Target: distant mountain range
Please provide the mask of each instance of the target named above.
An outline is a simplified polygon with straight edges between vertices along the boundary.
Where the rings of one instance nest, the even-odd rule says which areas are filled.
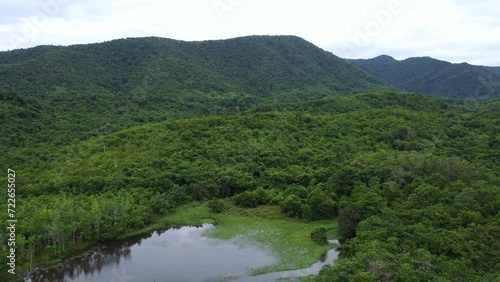
[[[498,76],[500,76],[500,67],[493,67],[486,66],[482,67],[489,71],[494,73]]]
[[[471,65],[466,63],[454,64],[427,57],[417,57],[399,61],[387,55],[383,55],[372,59],[363,59],[347,60],[351,63],[370,73],[383,79],[400,90],[429,94],[440,97],[460,99],[488,99],[495,98],[500,96],[500,67],[484,67]]]

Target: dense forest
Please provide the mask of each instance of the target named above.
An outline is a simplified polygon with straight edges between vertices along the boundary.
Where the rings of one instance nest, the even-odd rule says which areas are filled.
[[[345,255],[330,269],[325,269],[318,278],[359,281],[358,278],[418,281],[441,278],[456,281],[493,281],[497,272],[499,219],[498,212],[499,191],[500,129],[498,122],[499,101],[475,105],[440,101],[415,94],[391,92],[374,92],[325,99],[290,105],[257,108],[247,113],[225,117],[214,116],[149,124],[71,144],[54,151],[41,151],[18,170],[19,200],[18,217],[22,218],[19,257],[26,261],[41,255],[49,257],[63,253],[72,246],[114,238],[126,231],[145,226],[158,215],[176,211],[176,207],[188,201],[232,197],[237,204],[251,206],[267,204],[280,206],[286,215],[309,220],[338,217]]]
[[[158,217],[176,212],[184,203],[209,201],[214,211],[220,198],[248,208],[266,205],[279,207],[285,216],[302,221],[337,219],[343,253],[333,266],[324,268],[314,281],[495,281],[499,279],[500,237],[500,101],[447,100],[389,89],[389,84],[296,37],[250,37],[225,41],[185,42],[154,38],[118,40],[102,44],[65,47],[43,46],[31,49],[0,53],[1,162],[16,171],[16,216],[19,220],[16,239],[18,263],[47,261],[148,226]],[[0,268],[4,273],[8,252],[5,230],[0,232]],[[0,208],[7,210],[7,194]],[[0,220],[7,222],[7,213],[0,213]],[[7,184],[7,174],[2,174],[0,181]],[[148,74],[147,68],[163,71]]]
[[[371,59],[362,59],[350,60],[348,61],[368,72],[383,79],[401,90],[428,94],[433,96],[460,99],[485,100],[499,97],[500,89],[500,75],[497,67],[484,67],[471,65],[466,63],[454,64],[427,57],[420,57],[410,58],[400,61],[386,55],[384,55]]]

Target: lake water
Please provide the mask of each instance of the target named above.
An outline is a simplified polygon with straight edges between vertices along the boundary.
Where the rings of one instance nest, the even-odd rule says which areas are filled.
[[[147,282],[154,282],[167,281],[178,282],[217,281],[224,277],[233,277],[237,281],[275,281],[276,278],[308,275],[317,273],[325,263],[332,263],[339,253],[333,249],[323,258],[309,268],[300,270],[278,272],[256,276],[250,276],[249,270],[263,266],[276,264],[280,261],[268,251],[257,246],[242,242],[213,239],[203,235],[215,227],[210,224],[205,224],[201,227],[185,227],[158,232],[154,232],[148,235],[108,244],[104,247],[67,260],[58,266],[37,271],[25,282],[51,282],[55,281],[74,282],[130,282],[134,281]]]

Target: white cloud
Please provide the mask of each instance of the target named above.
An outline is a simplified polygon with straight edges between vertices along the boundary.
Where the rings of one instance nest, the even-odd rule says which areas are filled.
[[[401,59],[411,56],[430,56],[454,62],[466,61],[477,64],[500,65],[500,59],[495,54],[500,32],[500,4],[494,0],[467,1],[463,0],[373,0],[343,1],[321,0],[312,1],[216,0],[168,0],[164,1],[146,0],[110,0],[106,1],[88,0],[30,0],[24,1],[2,0],[0,8],[6,15],[0,22],[0,50],[34,46],[42,44],[64,45],[99,42],[124,37],[156,36],[187,40],[221,39],[256,34],[284,34],[297,35],[340,56],[368,58],[387,53]],[[397,10],[392,9],[395,3],[400,3]]]

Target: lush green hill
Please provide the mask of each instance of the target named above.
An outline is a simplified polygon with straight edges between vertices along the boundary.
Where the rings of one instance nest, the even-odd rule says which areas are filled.
[[[159,38],[140,38],[116,40],[104,43],[64,47],[46,46],[0,53],[0,76],[1,138],[2,150],[12,146],[23,147],[49,141],[55,145],[67,144],[75,139],[81,140],[135,125],[173,118],[180,118],[214,114],[232,114],[269,101],[298,101],[334,93],[350,93],[388,87],[381,81],[306,41],[293,36],[254,36],[217,41],[188,42]]]
[[[18,216],[23,218],[18,227],[19,261],[28,261],[31,255],[46,258],[63,254],[80,244],[109,239],[149,224],[156,216],[174,211],[180,204],[195,200],[232,197],[236,204],[250,207],[266,204],[279,206],[287,216],[304,220],[338,218],[340,234],[344,242],[345,254],[332,268],[323,270],[317,281],[344,281],[365,278],[374,282],[388,276],[397,281],[432,281],[439,280],[494,281],[498,276],[497,261],[499,256],[498,235],[499,217],[497,208],[499,200],[500,128],[498,123],[499,101],[475,103],[447,102],[414,94],[391,92],[369,93],[320,99],[291,105],[261,107],[249,112],[228,116],[212,116],[148,124],[60,147],[56,151],[40,147],[37,155],[25,156],[25,162],[17,167],[18,203]],[[5,249],[1,249],[0,263],[6,258]],[[6,213],[1,213],[0,219],[5,221]]]
[[[477,100],[492,99],[500,96],[500,76],[491,75],[491,72],[481,67],[464,63],[460,64],[455,64],[426,57],[409,58],[405,60],[399,61],[387,55],[384,55],[371,59],[348,60],[348,61],[366,71],[383,79],[389,83],[402,90],[416,92],[440,97]]]

